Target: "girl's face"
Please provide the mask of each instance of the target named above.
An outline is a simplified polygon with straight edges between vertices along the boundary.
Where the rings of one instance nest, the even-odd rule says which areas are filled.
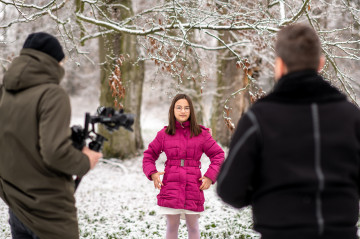
[[[190,116],[190,107],[188,101],[185,99],[179,99],[175,104],[174,110],[174,114],[177,121],[181,123],[182,123],[188,120]]]

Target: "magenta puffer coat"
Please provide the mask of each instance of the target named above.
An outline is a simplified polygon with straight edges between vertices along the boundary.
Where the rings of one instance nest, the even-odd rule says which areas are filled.
[[[224,152],[212,137],[206,128],[201,126],[202,130],[201,135],[190,137],[190,122],[187,121],[182,124],[176,121],[176,131],[175,135],[169,135],[165,133],[165,128],[158,132],[156,137],[149,145],[148,149],[144,152],[143,165],[143,171],[150,181],[152,174],[158,172],[156,168],[155,163],[161,153],[165,152],[167,159],[165,163],[165,173],[162,181],[164,185],[161,189],[157,197],[159,206],[168,207],[178,209],[184,209],[199,212],[204,211],[204,193],[199,189],[202,183],[199,179],[201,178],[201,165],[200,158],[204,152],[210,159],[211,163],[204,176],[210,178],[214,184],[224,158]]]

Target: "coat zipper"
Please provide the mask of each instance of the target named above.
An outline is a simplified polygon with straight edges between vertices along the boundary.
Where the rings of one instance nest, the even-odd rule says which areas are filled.
[[[319,235],[322,235],[324,231],[324,220],[322,210],[322,206],[321,195],[324,190],[324,175],[321,166],[321,148],[320,127],[318,107],[317,103],[312,103],[314,104],[311,104],[312,116],[314,131],[315,155],[314,153],[315,163],[315,170],[318,181],[318,188],[316,194],[316,215],[319,231]]]

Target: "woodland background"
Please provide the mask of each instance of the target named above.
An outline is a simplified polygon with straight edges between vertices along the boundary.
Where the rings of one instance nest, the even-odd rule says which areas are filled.
[[[142,114],[147,111],[155,111],[167,116],[169,105],[173,96],[183,91],[191,96],[195,104],[199,123],[212,128],[214,138],[225,147],[230,143],[231,131],[245,110],[255,101],[271,90],[274,83],[273,73],[274,57],[274,38],[281,27],[298,22],[311,25],[319,34],[326,59],[326,65],[322,73],[326,79],[343,91],[353,103],[358,104],[358,97],[360,65],[360,0],[303,0],[299,1],[269,0],[252,1],[248,0],[109,0],[0,0],[0,81],[10,63],[18,54],[27,35],[33,32],[44,31],[56,35],[63,46],[67,57],[65,65],[66,74],[62,84],[71,97],[82,97],[82,104],[89,103],[97,105],[124,107],[125,112],[137,114],[133,133],[123,130],[110,134],[100,127],[99,132],[111,140],[104,147],[104,157],[129,158],[141,154],[144,147],[141,120]]]
[[[64,65],[66,72],[62,85],[70,95],[72,107],[72,124],[83,124],[85,112],[95,113],[97,106],[122,106],[125,112],[137,114],[133,133],[121,129],[111,135],[100,127],[100,133],[110,139],[103,150],[106,159],[102,159],[96,167],[85,176],[75,195],[78,211],[80,238],[108,239],[121,238],[164,238],[167,223],[156,214],[156,196],[158,192],[142,173],[142,153],[161,128],[167,124],[168,109],[173,96],[180,92],[188,93],[194,101],[199,122],[207,127],[211,127],[215,138],[227,153],[227,146],[231,137],[231,131],[241,116],[253,102],[271,90],[274,83],[273,71],[274,63],[274,41],[277,33],[281,27],[298,22],[311,25],[319,34],[327,64],[321,73],[329,81],[343,91],[354,104],[359,105],[360,41],[360,0],[300,0],[296,1],[274,0],[227,0],[108,0],[0,0],[0,82],[10,63],[19,53],[28,34],[43,31],[53,34],[60,40],[67,58]],[[200,219],[201,238],[260,238],[252,229],[251,211],[249,207],[238,210],[224,204],[215,192],[215,186],[205,191],[205,210]],[[0,238],[11,238],[6,204],[0,200]],[[187,238],[186,224],[182,222],[179,232],[179,238]],[[163,170],[166,157],[162,154],[156,164],[159,171]],[[209,165],[209,161],[205,156],[201,160],[203,173]]]

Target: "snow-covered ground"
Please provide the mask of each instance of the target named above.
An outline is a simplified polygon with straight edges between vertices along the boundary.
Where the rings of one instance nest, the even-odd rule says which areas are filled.
[[[91,171],[84,177],[76,193],[80,233],[80,238],[92,238],[97,239],[106,238],[133,239],[144,238],[164,238],[166,227],[166,221],[156,213],[156,196],[158,192],[153,185],[144,175],[142,171],[142,156],[130,160],[122,161],[115,159],[103,160]],[[251,230],[252,224],[250,209],[236,210],[222,203],[216,194],[214,185],[209,190],[205,191],[205,210],[199,221],[202,238],[258,238],[258,235]],[[167,102],[164,108],[158,107],[143,111],[141,119],[142,123],[142,130],[145,146],[155,137],[157,131],[163,127],[167,120]],[[95,113],[97,105],[96,101],[87,99],[91,97],[75,97],[71,98],[73,108],[72,125],[77,124],[83,125],[84,116],[85,112]],[[11,238],[6,205],[0,199],[0,239]],[[179,238],[187,238],[186,222],[182,220],[179,231]],[[163,170],[165,158],[162,154],[157,162],[158,171]],[[206,171],[209,161],[205,155],[202,159],[202,170]]]

